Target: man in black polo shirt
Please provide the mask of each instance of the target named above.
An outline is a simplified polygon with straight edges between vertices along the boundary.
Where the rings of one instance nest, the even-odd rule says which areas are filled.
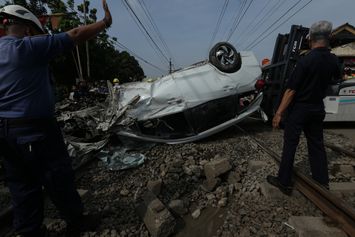
[[[329,39],[332,29],[332,23],[325,21],[319,21],[312,25],[309,33],[311,50],[308,55],[299,60],[287,83],[285,92],[280,105],[273,119],[273,127],[278,128],[282,117],[285,111],[288,110],[288,115],[285,121],[284,139],[284,143],[281,163],[277,177],[269,175],[266,180],[271,184],[277,187],[285,194],[290,195],[292,191],[292,187],[291,180],[295,153],[299,142],[299,138],[303,129],[307,141],[309,160],[312,174],[312,178],[322,185],[328,187],[329,180],[327,162],[323,139],[323,122],[325,115],[323,100],[326,94],[327,87],[334,81],[340,78],[340,69],[337,57],[329,52]]]

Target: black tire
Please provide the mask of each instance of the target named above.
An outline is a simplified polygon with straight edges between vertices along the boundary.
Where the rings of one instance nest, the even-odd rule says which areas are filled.
[[[209,56],[209,60],[211,64],[212,64],[221,71],[227,73],[233,73],[238,71],[241,67],[242,63],[240,54],[237,51],[230,43],[224,42],[220,42],[215,45],[210,51]]]

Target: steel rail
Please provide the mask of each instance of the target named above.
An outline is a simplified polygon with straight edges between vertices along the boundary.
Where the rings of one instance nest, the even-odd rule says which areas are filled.
[[[355,213],[354,209],[342,200],[338,198],[328,190],[319,185],[319,184],[309,177],[303,174],[296,169],[295,168],[293,173],[295,182],[295,187],[305,196],[311,201],[324,213],[337,223],[342,230],[351,236],[355,236]],[[273,151],[266,147],[264,144],[240,127],[235,125],[239,130],[246,134],[263,150],[279,163],[280,163],[280,156]]]
[[[324,145],[329,148],[337,152],[342,153],[353,158],[355,158],[355,152],[352,152],[348,150],[346,150],[343,148],[330,143],[325,142],[325,144]]]

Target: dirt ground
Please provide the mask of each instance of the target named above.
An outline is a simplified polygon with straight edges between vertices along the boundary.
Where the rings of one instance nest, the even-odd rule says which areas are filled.
[[[250,134],[244,134],[234,126],[216,135],[198,142],[185,144],[175,145],[158,144],[144,153],[148,158],[144,164],[136,168],[122,171],[109,171],[102,162],[98,161],[97,165],[91,166],[78,183],[78,188],[88,190],[90,194],[83,200],[88,211],[100,211],[106,213],[101,225],[96,232],[87,232],[83,236],[91,237],[147,237],[151,236],[142,219],[137,215],[136,207],[140,202],[140,197],[147,188],[147,184],[151,181],[161,180],[161,190],[157,197],[168,209],[171,202],[179,200],[187,211],[183,214],[175,214],[176,230],[172,236],[181,237],[222,237],[257,236],[297,236],[296,232],[287,225],[290,216],[312,216],[323,217],[322,213],[302,195],[298,194],[291,197],[286,196],[276,200],[265,198],[261,188],[268,174],[276,174],[277,166],[273,160],[253,142],[250,135],[263,142],[277,153],[281,154],[282,142],[282,131],[273,129],[264,125],[261,121],[249,120],[238,125]],[[203,187],[206,177],[204,170],[205,164],[218,159],[225,159],[230,162],[231,168],[226,174],[222,175],[219,183],[212,191],[206,191]],[[340,128],[348,133],[340,133],[336,127],[326,128],[325,135],[325,141],[334,144],[342,144],[350,149],[354,140],[346,134],[352,135],[351,128]],[[46,218],[50,218],[48,226],[52,237],[62,236],[65,226],[59,219],[58,213],[53,206],[49,205],[46,209]],[[309,172],[306,143],[303,137],[296,155],[295,165],[305,172]],[[328,154],[331,171],[333,165],[346,163],[346,158],[328,150]],[[355,182],[355,178],[334,172],[330,178],[335,182]],[[250,169],[250,163],[254,161],[262,162],[262,166],[257,169]],[[352,203],[355,199],[349,199]]]

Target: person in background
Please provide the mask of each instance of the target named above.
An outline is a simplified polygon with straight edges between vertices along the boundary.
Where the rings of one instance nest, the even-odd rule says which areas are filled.
[[[119,93],[120,88],[121,88],[119,79],[118,78],[114,78],[113,81],[113,88],[115,93]]]
[[[69,95],[69,99],[72,100],[78,100],[80,98],[77,87],[74,85],[73,84],[72,89]]]
[[[323,138],[323,122],[325,115],[323,100],[329,85],[341,79],[340,66],[336,56],[330,53],[329,44],[332,28],[332,24],[327,21],[319,21],[312,25],[309,32],[311,52],[298,61],[294,70],[287,82],[286,89],[281,102],[273,119],[273,127],[278,128],[286,110],[288,115],[285,119],[284,140],[282,158],[277,176],[268,176],[267,181],[271,184],[277,187],[285,194],[291,195],[292,189],[292,180],[291,182],[295,154],[301,133],[303,131],[307,140],[309,159],[312,174],[312,178],[320,184],[327,188],[329,182],[327,161]]]
[[[75,45],[95,37],[111,25],[112,19],[106,0],[102,0],[105,16],[103,20],[62,33],[51,35],[44,34],[44,30],[37,17],[24,7],[17,5],[9,5],[0,9],[0,17],[5,28],[6,36],[0,37],[0,149],[6,174],[5,178],[11,194],[14,218],[14,227],[18,235],[25,237],[39,237],[46,236],[47,231],[42,225],[44,216],[43,209],[43,186],[67,224],[66,236],[79,236],[81,232],[95,229],[101,221],[97,215],[84,215],[82,202],[74,183],[74,174],[61,131],[54,116],[54,102],[53,87],[48,67],[49,61],[65,51],[73,49]]]
[[[84,81],[80,81],[78,85],[78,89],[79,97],[84,98],[88,96],[88,94],[89,90],[86,82]]]

